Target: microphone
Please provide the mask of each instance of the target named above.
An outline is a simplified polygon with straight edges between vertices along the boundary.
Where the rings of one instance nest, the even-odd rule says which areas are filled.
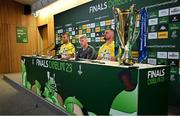
[[[54,48],[53,48],[49,51],[58,50],[60,48],[60,44],[55,44]]]

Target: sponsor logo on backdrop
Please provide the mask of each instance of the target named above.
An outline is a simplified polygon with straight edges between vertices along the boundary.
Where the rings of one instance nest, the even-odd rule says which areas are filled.
[[[72,27],[70,27],[67,29],[71,32],[72,31]]]
[[[152,25],[154,26],[149,26],[149,32],[156,32],[157,30],[157,25]]]
[[[70,73],[73,71],[72,63],[66,62],[62,62],[50,60],[40,59],[35,59],[35,63],[32,65],[35,65],[39,67],[50,68],[50,69],[62,71]]]
[[[90,26],[91,28],[95,28],[95,23],[91,23]]]
[[[95,38],[93,36],[91,39],[91,42],[95,42]]]
[[[95,32],[100,32],[100,27],[96,27],[95,30]]]
[[[173,15],[180,14],[180,6],[176,7],[170,8],[170,15]]]
[[[91,24],[87,24],[87,29],[91,28]]]
[[[157,32],[152,32],[154,33],[148,33],[148,39],[157,39]]]
[[[82,33],[85,34],[86,34],[86,30],[83,30]]]
[[[170,76],[170,81],[172,82],[176,80],[175,77],[174,73],[173,75],[172,73]]]
[[[100,25],[99,21],[98,23],[97,21],[95,24],[96,27],[99,27]]]
[[[177,66],[178,68],[179,64],[179,60],[175,59],[168,59],[168,65],[173,66]]]
[[[167,39],[168,37],[168,31],[164,31],[166,32],[158,32],[158,39]]]
[[[178,37],[177,32],[177,30],[173,30],[171,33],[170,37],[174,39]]]
[[[174,74],[178,75],[179,73],[179,68],[175,66],[171,67],[170,66],[170,70],[171,74]]]
[[[58,30],[58,33],[63,33],[63,29],[59,29],[61,30]]]
[[[161,24],[160,26],[159,24],[158,30],[161,31],[168,31],[168,25],[166,24]]]
[[[87,29],[86,31],[87,33],[91,33],[91,29]]]
[[[100,37],[96,37],[95,40],[95,42],[100,42]]]
[[[82,25],[82,29],[86,29],[87,27],[87,25]]]
[[[156,52],[148,52],[148,57],[152,57],[155,58],[157,54]]]
[[[91,33],[91,37],[95,37],[95,33]]]
[[[67,33],[69,30],[68,28],[65,29]]]
[[[169,29],[172,30],[179,30],[180,28],[180,22],[176,23],[173,23],[169,24]]]
[[[105,24],[105,21],[101,21],[100,24],[100,26],[105,26],[106,22]]]
[[[168,59],[179,59],[179,52],[168,52]]]
[[[91,32],[94,33],[95,31],[94,27],[93,29],[92,27]]]
[[[151,85],[163,82],[165,81],[165,76],[166,72],[165,74],[165,69],[155,69],[157,70],[152,70],[148,71],[147,78],[147,85]]]
[[[112,24],[112,20],[106,20],[105,23],[106,27],[108,25],[110,25]]]
[[[172,23],[175,22],[179,22],[180,20],[180,15],[172,15],[171,17],[170,15],[170,20]]]
[[[100,36],[99,33],[96,33],[96,37],[99,37]]]
[[[91,42],[91,38],[87,38],[88,42]]]
[[[132,2],[132,0],[108,0],[108,8],[112,8],[114,6],[124,5]]]
[[[157,25],[158,23],[158,18],[152,18],[154,19],[149,19],[148,23],[150,27],[152,25]]]
[[[70,40],[72,40],[72,36],[70,36]]]
[[[72,43],[76,43],[75,39],[72,39]]]
[[[150,11],[149,13],[149,17],[152,18],[159,16],[158,15],[158,11]]]
[[[159,10],[159,17],[168,16],[169,14],[169,9],[162,9],[164,10]]]
[[[157,63],[157,59],[153,58],[148,58],[148,64],[156,65]]]
[[[157,64],[160,65],[167,65],[167,59],[158,59]]]
[[[72,31],[72,35],[75,35],[75,31]]]
[[[161,58],[166,59],[167,57],[167,52],[157,52],[157,58]]]
[[[105,41],[104,37],[100,37],[100,41],[102,42],[106,42]]]
[[[75,27],[75,30],[79,30],[79,27]]]

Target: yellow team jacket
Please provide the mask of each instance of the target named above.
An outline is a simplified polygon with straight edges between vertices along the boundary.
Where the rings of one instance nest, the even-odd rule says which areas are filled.
[[[75,52],[75,48],[73,44],[69,42],[70,43],[61,45],[59,52],[59,54],[60,54],[62,58],[66,58],[68,54],[69,55],[76,53]]]
[[[106,43],[101,46],[98,52],[98,57],[101,57],[103,61],[104,60],[111,60],[111,57],[115,57],[114,48],[114,41],[113,41],[109,44]]]

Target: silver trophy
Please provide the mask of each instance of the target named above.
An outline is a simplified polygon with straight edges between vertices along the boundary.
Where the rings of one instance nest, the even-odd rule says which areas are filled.
[[[132,51],[132,47],[135,42],[137,39],[140,31],[139,30],[137,27],[137,23],[139,19],[140,15],[139,11],[135,9],[135,5],[133,4],[130,8],[125,10],[118,8],[113,8],[114,15],[115,20],[116,28],[117,35],[120,47],[122,49],[122,53],[117,57],[119,57],[118,61],[119,59],[120,64],[129,65],[131,65],[135,62],[133,62],[131,53]]]

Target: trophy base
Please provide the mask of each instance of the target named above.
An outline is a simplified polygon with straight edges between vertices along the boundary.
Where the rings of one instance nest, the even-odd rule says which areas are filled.
[[[122,59],[119,64],[122,65],[130,66],[134,64],[136,62],[134,60],[130,59]]]

